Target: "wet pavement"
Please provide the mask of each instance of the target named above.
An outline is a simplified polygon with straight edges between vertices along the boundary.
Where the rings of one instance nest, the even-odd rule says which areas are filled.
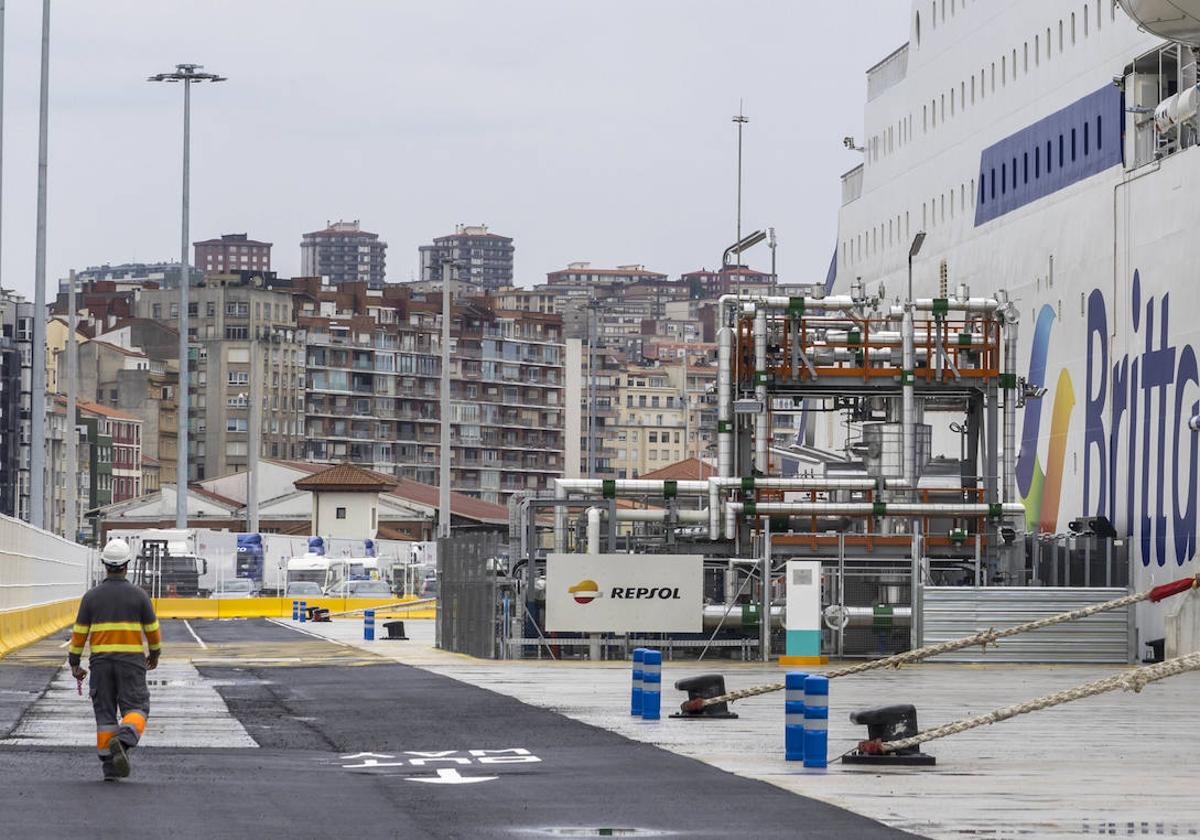
[[[63,636],[45,641],[0,661],[0,835],[24,838],[101,837],[126,838],[486,838],[640,836],[703,838],[895,838],[911,836],[848,812],[449,677],[378,656],[349,644],[320,640],[278,622],[250,621],[163,621],[167,654],[152,686],[152,712],[144,748],[134,751],[134,776],[118,784],[103,784],[88,732],[78,728],[90,708],[61,669]]]

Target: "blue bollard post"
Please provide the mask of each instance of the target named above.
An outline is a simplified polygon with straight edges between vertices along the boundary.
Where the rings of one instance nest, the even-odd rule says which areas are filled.
[[[661,652],[647,649],[644,653],[642,676],[642,719],[655,721],[660,719],[661,699],[661,670],[662,656]]]
[[[307,602],[302,599],[299,603],[299,621],[304,624],[307,620]]]
[[[292,611],[292,621],[299,621],[299,601],[294,599],[292,603],[293,608]]]
[[[804,766],[808,768],[826,768],[828,760],[828,678],[820,676],[808,676],[804,682]]]
[[[364,611],[364,622],[363,635],[364,641],[373,641],[375,637],[375,612],[372,608]]]
[[[785,675],[785,757],[787,761],[803,761],[805,756],[805,703],[804,684],[808,675],[804,673],[792,672]]]
[[[631,715],[635,717],[641,716],[643,703],[643,665],[646,649],[640,647],[633,650],[632,672],[631,709]]]

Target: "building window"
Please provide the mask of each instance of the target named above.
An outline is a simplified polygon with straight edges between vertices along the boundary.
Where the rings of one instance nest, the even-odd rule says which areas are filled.
[[[337,507],[335,515],[337,519],[342,520],[347,518],[346,507]]]

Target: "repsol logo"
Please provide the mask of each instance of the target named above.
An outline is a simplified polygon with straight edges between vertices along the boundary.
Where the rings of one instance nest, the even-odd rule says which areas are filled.
[[[608,597],[615,600],[619,599],[628,600],[681,600],[679,588],[659,587],[613,587]]]

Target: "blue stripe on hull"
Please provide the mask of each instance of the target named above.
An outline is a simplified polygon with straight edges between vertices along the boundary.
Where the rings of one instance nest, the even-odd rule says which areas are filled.
[[[1121,163],[1123,159],[1123,95],[1115,86],[1109,85],[1005,138],[983,151],[978,182],[975,226],[979,226]]]

